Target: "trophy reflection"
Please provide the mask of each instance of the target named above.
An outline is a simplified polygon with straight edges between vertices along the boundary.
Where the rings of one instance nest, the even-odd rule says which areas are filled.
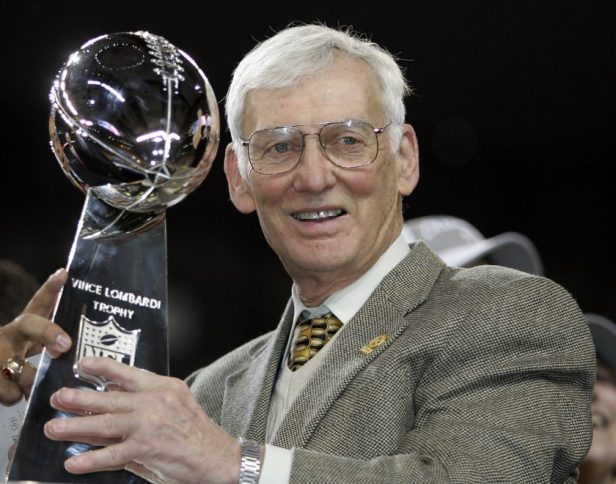
[[[69,279],[62,292],[53,319],[72,336],[74,344],[70,352],[54,360],[44,353],[35,380],[20,436],[10,465],[9,480],[52,482],[141,482],[140,478],[126,471],[103,472],[81,476],[68,474],[62,466],[66,458],[92,448],[86,444],[49,441],[44,435],[43,426],[51,418],[66,417],[50,407],[48,398],[61,387],[90,388],[94,391],[104,391],[114,383],[75,373],[74,364],[84,356],[104,356],[161,374],[168,374],[166,209],[182,200],[206,178],[216,153],[219,139],[219,116],[215,96],[205,75],[191,58],[162,37],[146,32],[124,32],[97,37],[87,42],[70,56],[57,75],[50,92],[51,112],[49,123],[52,150],[68,178],[87,194],[68,262]]]

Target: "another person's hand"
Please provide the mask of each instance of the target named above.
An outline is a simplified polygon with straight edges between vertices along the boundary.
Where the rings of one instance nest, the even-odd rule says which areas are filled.
[[[51,396],[51,404],[55,409],[78,415],[70,418],[59,418],[49,421],[45,427],[45,435],[52,440],[75,441],[101,447],[67,459],[64,467],[71,473],[80,474],[98,471],[126,469],[152,482],[237,482],[239,478],[239,467],[241,452],[239,442],[216,425],[203,411],[183,381],[125,365],[108,358],[87,357],[79,361],[78,368],[80,372],[98,376],[115,383],[112,391],[101,391],[63,388]]]
[[[52,275],[41,287],[32,298],[21,315],[11,322],[0,328],[0,364],[2,368],[2,375],[0,379],[0,404],[9,405],[17,403],[24,395],[28,396],[37,370],[24,360],[29,356],[39,353],[44,346],[53,358],[71,348],[71,339],[60,327],[49,320],[58,296],[67,278],[67,272],[62,269]]]

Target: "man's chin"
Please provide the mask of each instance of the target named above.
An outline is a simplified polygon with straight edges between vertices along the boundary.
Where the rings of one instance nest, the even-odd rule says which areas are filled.
[[[344,273],[352,271],[351,264],[350,252],[343,250],[340,244],[331,244],[331,246],[323,245],[316,247],[307,247],[298,250],[290,257],[288,263],[283,259],[283,263],[294,279],[297,277],[320,277],[328,275],[335,275],[344,277]]]

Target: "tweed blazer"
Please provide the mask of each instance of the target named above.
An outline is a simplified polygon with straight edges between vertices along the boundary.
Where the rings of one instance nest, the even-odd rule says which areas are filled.
[[[583,458],[591,442],[590,404],[594,379],[594,347],[582,314],[567,290],[548,279],[497,266],[480,266],[469,269],[449,267],[421,241],[412,246],[410,254],[385,277],[364,305],[335,338],[320,365],[290,408],[269,443],[292,450],[291,483],[575,483],[578,462]],[[290,301],[276,330],[247,343],[186,379],[205,412],[230,434],[264,442],[269,405],[277,371],[292,324],[293,308]],[[381,334],[386,340],[370,352],[360,350]]]

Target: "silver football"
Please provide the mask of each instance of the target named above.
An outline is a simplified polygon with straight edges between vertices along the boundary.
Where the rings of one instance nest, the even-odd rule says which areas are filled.
[[[201,184],[211,168],[219,144],[220,122],[216,99],[207,77],[191,57],[162,37],[146,32],[140,31],[103,35],[90,40],[70,56],[58,73],[50,92],[51,108],[49,123],[51,146],[64,172],[73,183],[116,208],[141,213],[161,211],[180,201]]]

